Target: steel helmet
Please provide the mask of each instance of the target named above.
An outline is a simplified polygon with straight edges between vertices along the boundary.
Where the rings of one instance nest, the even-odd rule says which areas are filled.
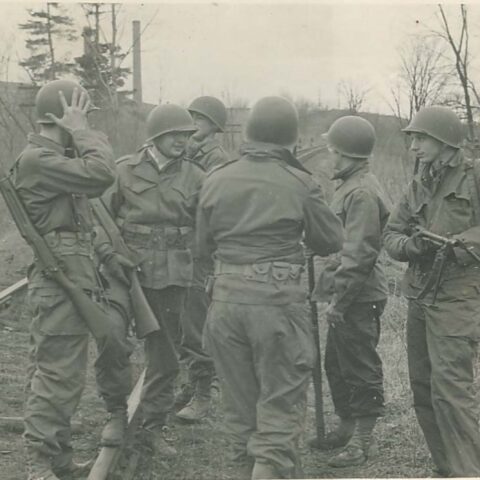
[[[202,96],[195,99],[188,108],[190,113],[197,113],[206,117],[216,125],[221,133],[224,130],[227,119],[227,111],[225,105],[217,98],[210,96]]]
[[[176,132],[195,132],[197,129],[189,112],[183,107],[173,104],[167,104],[154,107],[147,117],[147,143],[155,138],[167,133]]]
[[[373,125],[365,119],[358,116],[345,116],[337,119],[330,127],[328,131],[325,135],[328,144],[341,154],[348,157],[357,158],[368,158],[372,152],[376,140],[375,131]]]
[[[263,142],[276,144],[284,146],[289,146],[295,144],[298,138],[298,114],[294,105],[284,98],[276,96],[269,96],[261,99],[255,104],[248,117],[246,125],[246,140]]]
[[[44,124],[54,124],[54,122],[45,114],[50,113],[62,119],[64,112],[63,107],[59,96],[59,92],[62,91],[68,104],[71,104],[72,95],[75,88],[80,92],[78,93],[84,92],[89,95],[85,88],[76,82],[69,80],[54,80],[41,87],[36,96],[35,101],[35,106],[37,119],[37,123]],[[95,106],[91,105],[89,111],[96,110]]]
[[[454,148],[460,148],[464,137],[463,126],[455,113],[449,108],[441,106],[432,106],[420,109],[412,119],[407,127],[403,131],[407,133],[420,133],[425,134],[441,142]]]

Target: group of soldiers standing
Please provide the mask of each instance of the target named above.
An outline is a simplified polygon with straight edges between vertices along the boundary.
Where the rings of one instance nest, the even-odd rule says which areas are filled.
[[[265,97],[256,103],[249,114],[238,158],[230,161],[215,135],[226,127],[226,107],[215,97],[199,97],[186,109],[172,103],[155,107],[147,118],[148,139],[138,151],[115,161],[105,134],[89,128],[87,115],[93,108],[87,92],[73,81],[57,80],[42,87],[35,98],[40,132],[32,135],[11,171],[14,185],[34,225],[58,259],[70,280],[109,312],[101,335],[94,335],[97,346],[96,381],[109,415],[100,444],[113,447],[122,444],[127,423],[127,397],[131,388],[129,328],[136,317],[130,291],[134,271],[157,323],[144,339],[146,369],[141,399],[143,437],[157,457],[172,457],[179,454],[164,432],[171,415],[192,423],[208,415],[213,380],[219,377],[231,460],[242,479],[302,478],[298,444],[304,428],[307,391],[316,354],[302,278],[306,254],[327,257],[312,297],[328,304],[326,315],[328,326],[325,366],[339,425],[323,439],[312,439],[311,446],[334,451],[328,463],[335,467],[362,465],[371,455],[375,422],[384,412],[383,371],[377,348],[380,335],[380,320],[388,294],[385,272],[378,259],[383,246],[394,259],[408,263],[405,293],[409,301],[407,329],[409,367],[415,410],[438,473],[443,476],[480,476],[480,436],[474,409],[473,372],[480,321],[480,278],[474,252],[480,245],[480,205],[475,163],[463,157],[461,122],[445,107],[426,107],[417,114],[407,128],[417,160],[414,179],[391,216],[379,182],[368,169],[376,132],[370,122],[355,115],[336,119],[325,136],[331,154],[337,188],[329,207],[320,187],[294,156],[298,135],[298,115],[294,106],[282,97]],[[25,440],[29,480],[68,480],[82,477],[90,466],[73,462],[70,423],[85,384],[89,328],[67,294],[43,269],[37,258],[29,270],[29,301],[33,314],[31,326],[31,377],[25,412]],[[429,274],[436,265],[439,247],[419,234],[422,229],[453,239],[446,263],[433,287]],[[93,205],[93,198],[108,211],[130,253],[120,253]],[[188,367],[187,382],[175,398],[176,382],[182,359]]]

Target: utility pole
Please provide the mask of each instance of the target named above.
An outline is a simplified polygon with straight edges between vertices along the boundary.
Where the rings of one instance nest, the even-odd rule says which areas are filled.
[[[133,39],[133,98],[137,104],[142,104],[142,83],[141,60],[141,28],[140,21],[136,20],[132,21]]]

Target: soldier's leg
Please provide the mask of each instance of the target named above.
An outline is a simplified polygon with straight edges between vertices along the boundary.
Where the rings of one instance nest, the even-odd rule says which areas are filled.
[[[333,466],[350,466],[362,464],[367,459],[371,443],[371,438],[377,417],[383,415],[384,407],[383,373],[381,360],[376,349],[378,344],[380,333],[380,316],[384,309],[386,301],[376,302],[355,303],[347,311],[344,316],[345,323],[334,327],[338,338],[337,343],[339,363],[342,377],[348,386],[351,415],[355,420],[355,431],[344,451],[331,459],[329,464]]]
[[[408,305],[407,332],[408,363],[410,383],[413,394],[413,401],[415,412],[433,460],[439,472],[444,476],[448,476],[450,472],[446,460],[446,449],[442,439],[433,408],[431,392],[431,367],[428,344],[427,346],[425,315],[420,304],[414,300],[410,300]]]
[[[186,360],[188,371],[188,380],[192,387],[192,397],[185,402],[184,407],[178,412],[177,417],[187,421],[198,421],[207,415],[209,409],[211,397],[211,385],[214,374],[213,362],[209,355],[204,351],[202,343],[203,331],[209,304],[209,297],[205,291],[204,283],[208,270],[196,264],[194,284],[187,292],[185,302],[185,307],[182,313],[182,329],[183,333],[181,346],[182,354]],[[183,406],[178,403],[178,407]]]
[[[169,413],[173,410],[175,381],[178,373],[179,367],[176,348],[176,343],[180,338],[180,313],[184,296],[184,288],[172,286],[161,290],[144,289],[146,298],[159,322],[161,329],[148,335],[145,340],[145,351],[146,371],[144,383],[142,390],[142,398],[143,426],[150,438],[150,442],[155,453],[162,456],[172,456],[176,454],[175,450],[166,444],[163,434],[162,429],[166,424]]]
[[[432,373],[432,401],[438,427],[445,446],[445,455],[451,475],[457,477],[480,476],[480,436],[477,413],[478,407],[473,386],[474,376],[474,364],[476,360],[477,348],[477,343],[468,338],[439,336],[435,335],[428,324],[427,329],[427,340],[430,354]]]
[[[96,379],[98,392],[105,402],[109,418],[101,436],[101,444],[105,446],[116,446],[122,444],[127,421],[127,398],[131,388],[131,371],[130,356],[133,350],[133,344],[128,337],[129,314],[120,304],[109,302],[109,318],[108,335],[100,339],[96,339],[97,349],[97,358],[95,364]]]
[[[301,469],[298,447],[299,438],[303,431],[306,411],[306,395],[311,376],[315,352],[306,304],[290,304],[278,306],[261,305],[255,306],[242,306],[248,325],[248,337],[253,349],[253,362],[260,388],[260,392],[256,407],[257,417],[257,427],[248,444],[248,451],[256,460],[257,469],[263,473],[262,468],[266,465],[272,466],[275,474],[280,478],[297,478]]]
[[[220,380],[225,417],[224,428],[228,436],[232,452],[232,460],[239,464],[248,462],[247,447],[248,440],[256,428],[256,408],[259,392],[259,386],[255,370],[253,353],[244,327],[245,313],[242,305],[213,301],[208,312],[204,335],[206,350],[212,357],[215,363],[215,368]]]
[[[30,353],[35,364],[25,407],[25,428],[24,437],[27,455],[27,464],[33,479],[48,470],[71,462],[72,452],[70,438],[70,421],[78,405],[84,387],[88,354],[88,331],[71,303],[62,292],[41,289],[29,293],[33,307],[33,319],[31,327],[32,338],[36,345]]]

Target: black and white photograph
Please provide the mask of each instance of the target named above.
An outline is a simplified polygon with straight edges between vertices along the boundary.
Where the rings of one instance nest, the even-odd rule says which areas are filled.
[[[0,1],[0,480],[245,480],[355,478],[480,478],[480,69],[480,4],[473,2],[286,0],[174,0],[103,2]]]

